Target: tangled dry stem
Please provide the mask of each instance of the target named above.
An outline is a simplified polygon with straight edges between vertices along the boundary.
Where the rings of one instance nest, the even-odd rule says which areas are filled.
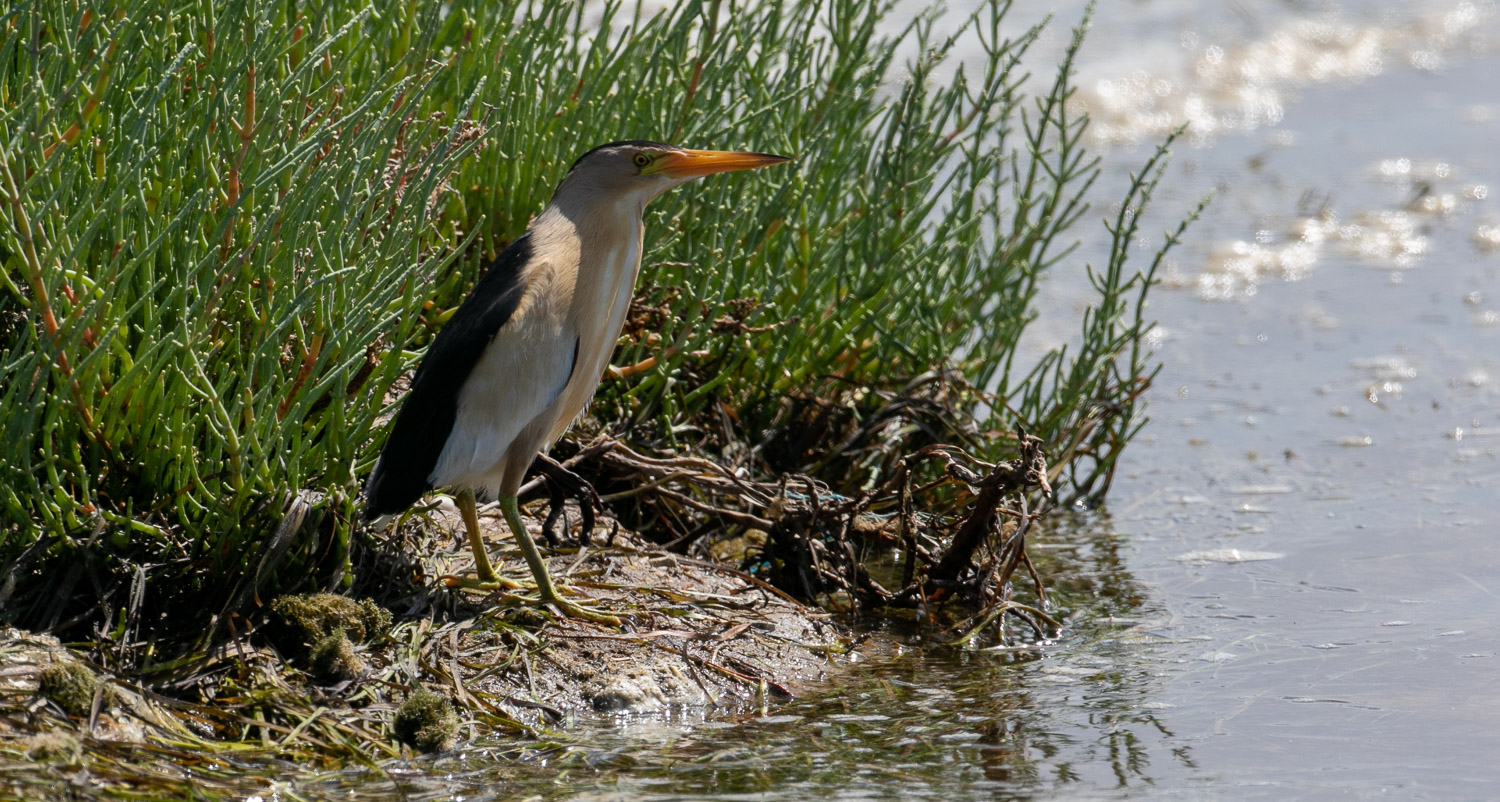
[[[1018,458],[991,464],[954,445],[930,444],[899,460],[883,480],[857,497],[839,494],[806,473],[786,473],[773,482],[754,480],[717,462],[699,457],[643,454],[610,437],[598,437],[560,466],[629,482],[628,490],[604,496],[603,503],[632,502],[654,508],[659,518],[698,523],[665,544],[667,550],[686,554],[705,533],[737,530],[764,533],[765,545],[748,560],[766,568],[765,580],[800,597],[858,615],[882,608],[906,608],[934,616],[938,605],[977,612],[956,627],[964,633],[957,643],[966,643],[1007,615],[1022,622],[1036,641],[1056,635],[1060,625],[1047,613],[1045,585],[1026,553],[1027,536],[1052,497],[1041,440],[1016,429]],[[1016,602],[1012,579],[1024,566],[1038,597],[1034,605]],[[881,561],[894,549],[900,566],[898,583],[893,591],[878,575]],[[1036,492],[1043,501],[1033,509],[1027,499]]]

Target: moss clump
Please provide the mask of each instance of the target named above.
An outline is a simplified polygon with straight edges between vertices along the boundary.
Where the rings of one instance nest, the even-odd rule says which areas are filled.
[[[452,747],[457,733],[459,721],[450,701],[446,696],[423,689],[418,689],[409,695],[397,710],[392,725],[393,733],[398,741],[425,753],[443,751]]]
[[[94,698],[100,683],[98,677],[85,665],[75,662],[59,662],[48,666],[41,671],[38,678],[38,693],[56,703],[72,716],[84,716],[91,712]]]
[[[50,731],[35,734],[26,743],[27,756],[38,762],[56,762],[70,765],[77,764],[81,759],[81,744],[78,739],[68,733],[56,731]]]
[[[356,679],[365,672],[365,663],[357,653],[353,644],[342,629],[338,629],[315,644],[309,652],[308,659],[311,671],[317,682],[327,685]]]
[[[336,631],[342,630],[348,639],[357,642],[365,642],[382,634],[389,628],[392,618],[390,612],[378,606],[370,599],[356,600],[330,593],[318,593],[307,595],[290,595],[278,597],[271,602],[271,610],[290,640],[299,644],[315,644],[327,638]]]

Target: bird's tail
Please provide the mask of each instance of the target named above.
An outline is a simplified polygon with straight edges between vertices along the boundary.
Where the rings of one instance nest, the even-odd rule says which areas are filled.
[[[379,527],[387,523],[398,511],[384,509],[380,503],[378,489],[381,485],[381,460],[377,460],[377,465],[367,480],[363,494],[363,502],[360,512],[360,519],[368,524]]]

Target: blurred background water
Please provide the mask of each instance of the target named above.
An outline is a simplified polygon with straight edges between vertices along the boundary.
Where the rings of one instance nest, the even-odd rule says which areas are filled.
[[[1181,153],[1173,192],[1215,188],[1216,200],[1152,304],[1164,368],[1151,395],[1153,423],[1145,440],[1128,451],[1109,513],[1125,542],[1124,563],[1163,616],[1150,631],[1186,643],[1163,654],[1154,701],[1170,706],[1158,715],[1193,759],[1192,770],[1162,764],[1157,787],[1186,795],[1361,797],[1489,798],[1500,771],[1494,763],[1500,600],[1500,408],[1494,383],[1500,358],[1500,209],[1491,195],[1500,182],[1500,42],[1493,3],[1231,3],[1207,17],[1176,3],[1122,3],[1103,8],[1094,46],[1109,49],[1108,17],[1166,10],[1154,28],[1120,30],[1165,45],[1128,48],[1084,67],[1085,97],[1106,124],[1100,140],[1120,143],[1109,163],[1137,149],[1135,131],[1187,118],[1206,135]]]

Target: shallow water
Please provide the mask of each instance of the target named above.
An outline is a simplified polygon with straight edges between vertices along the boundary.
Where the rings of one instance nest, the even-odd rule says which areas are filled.
[[[1157,199],[1155,231],[1211,188],[1217,195],[1150,301],[1163,370],[1150,396],[1151,426],[1127,454],[1107,510],[1059,523],[1034,548],[1046,553],[1061,608],[1071,612],[1067,637],[1042,653],[953,652],[891,627],[902,652],[854,666],[832,690],[766,711],[677,713],[665,718],[580,718],[563,734],[566,744],[543,747],[502,742],[401,766],[281,779],[261,766],[245,782],[261,799],[336,796],[407,798],[997,798],[1043,796],[1078,798],[1488,798],[1500,779],[1495,728],[1500,715],[1500,200],[1500,10],[1492,3],[1395,2],[1207,4],[1176,0],[1103,3],[1080,67],[1080,97],[1095,115],[1109,178],[1096,198],[1104,205],[1163,130],[1187,118],[1196,126]],[[1053,276],[1037,349],[1072,334],[1072,305],[1087,289],[1080,263]],[[1039,65],[1059,52],[1084,4],[1066,1],[1037,55]]]
[[[1173,290],[1154,295],[1152,309],[1164,328],[1158,352],[1166,364],[1153,393],[1149,437],[1130,450],[1112,501],[1112,524],[1126,535],[1125,563],[1171,620],[1161,633],[1206,642],[1172,652],[1153,697],[1197,767],[1158,776],[1157,788],[1195,795],[1207,780],[1260,796],[1488,798],[1496,780],[1494,723],[1500,715],[1500,629],[1500,402],[1494,382],[1500,362],[1500,255],[1488,239],[1500,212],[1491,196],[1500,183],[1500,92],[1493,81],[1500,62],[1493,5],[1392,3],[1355,17],[1380,30],[1403,31],[1416,56],[1392,45],[1378,74],[1302,86],[1276,125],[1218,139],[1187,155],[1196,169],[1177,185],[1217,185],[1217,205],[1178,260]],[[1431,31],[1472,13],[1475,24],[1446,51],[1432,48]],[[1279,559],[1234,563],[1180,558],[1225,549],[1285,555]]]

